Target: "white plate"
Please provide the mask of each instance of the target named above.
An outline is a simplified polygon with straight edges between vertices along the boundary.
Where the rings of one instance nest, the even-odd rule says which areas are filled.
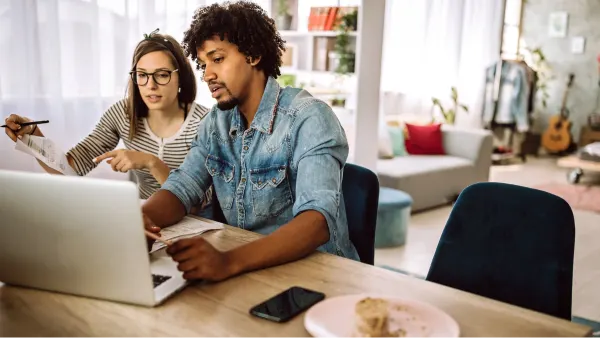
[[[354,328],[355,320],[354,312],[356,303],[365,297],[380,298],[385,299],[393,305],[401,305],[405,310],[396,312],[392,315],[394,321],[406,331],[406,336],[417,337],[435,337],[439,336],[450,337],[459,337],[459,327],[456,321],[446,313],[432,305],[414,300],[380,295],[359,294],[329,298],[318,303],[308,310],[304,318],[304,324],[307,331],[314,337],[349,337],[356,336]]]

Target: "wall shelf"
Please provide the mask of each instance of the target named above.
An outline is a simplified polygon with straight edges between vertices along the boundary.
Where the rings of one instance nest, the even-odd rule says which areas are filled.
[[[285,83],[304,88],[316,97],[318,97],[331,104],[334,99],[345,99],[345,109],[355,109],[356,99],[356,77],[355,73],[341,74],[334,72],[340,59],[335,50],[337,38],[342,33],[334,28],[327,30],[320,29],[314,30],[309,30],[309,18],[311,14],[311,8],[340,7],[353,7],[358,9],[360,15],[362,2],[358,0],[285,0],[292,18],[288,29],[280,29],[279,32],[282,38],[286,43],[287,50],[284,54],[281,70],[282,75],[286,76]],[[358,42],[358,31],[351,31],[347,33],[348,39],[348,49],[355,52]],[[271,12],[276,23],[283,22],[277,18],[279,1],[271,0]]]
[[[337,31],[305,31],[285,30],[280,30],[279,32],[282,38],[289,37],[335,37],[340,33]],[[357,32],[350,32],[347,34],[351,37],[357,37]]]

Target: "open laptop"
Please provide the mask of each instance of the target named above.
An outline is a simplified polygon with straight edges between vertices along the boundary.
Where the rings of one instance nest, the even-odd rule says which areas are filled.
[[[134,182],[0,170],[0,281],[9,284],[140,305],[154,307],[187,284],[174,261],[162,251],[149,255],[145,236],[138,190]]]

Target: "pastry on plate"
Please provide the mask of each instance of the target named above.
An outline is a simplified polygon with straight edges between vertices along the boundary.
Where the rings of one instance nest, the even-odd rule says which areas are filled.
[[[368,297],[359,301],[355,307],[355,335],[362,337],[400,337],[405,336],[405,330],[401,329],[390,330],[390,312],[392,308],[387,300],[380,298],[374,298]]]

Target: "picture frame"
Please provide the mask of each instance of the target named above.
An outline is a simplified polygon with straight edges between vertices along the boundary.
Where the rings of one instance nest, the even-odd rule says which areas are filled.
[[[292,70],[298,70],[298,52],[299,54],[298,48],[299,48],[297,44],[288,42],[286,45],[286,49],[283,53],[282,58],[282,69],[287,71]]]
[[[550,14],[549,19],[548,33],[550,37],[556,37],[563,38],[567,36],[568,20],[568,12],[554,12]]]

